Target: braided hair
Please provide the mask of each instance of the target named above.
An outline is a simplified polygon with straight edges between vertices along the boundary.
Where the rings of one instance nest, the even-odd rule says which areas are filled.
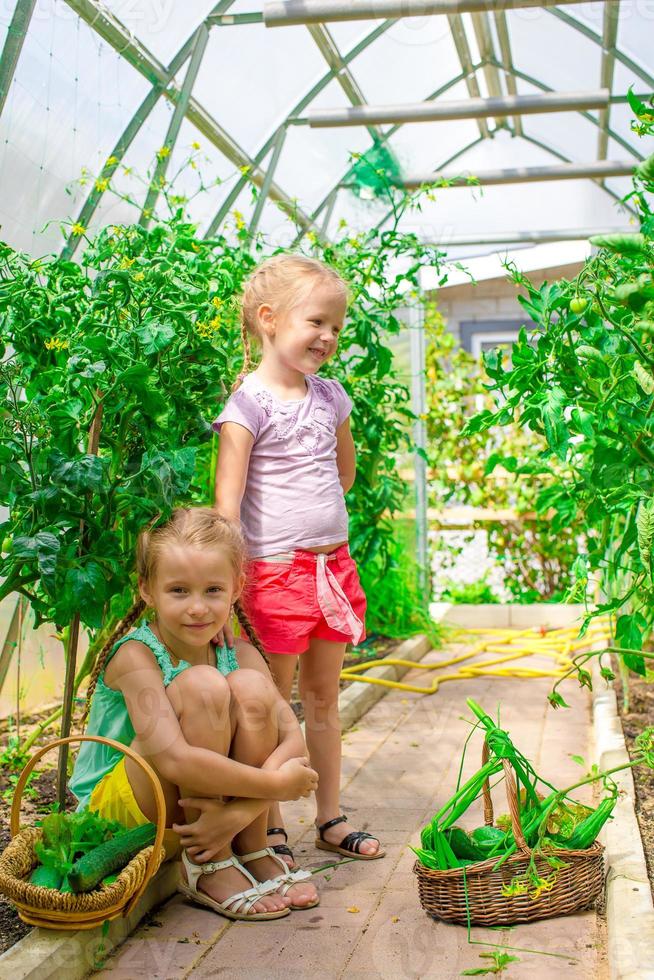
[[[245,562],[245,547],[242,534],[237,524],[223,517],[214,509],[203,507],[176,508],[164,524],[153,529],[149,526],[138,536],[136,562],[139,582],[146,584],[153,582],[162,552],[172,544],[203,549],[221,549],[227,554],[236,583],[241,578]],[[146,604],[142,598],[138,598],[129,611],[120,621],[98,654],[88,686],[82,724],[86,721],[98,679],[116,642],[125,635],[146,610]],[[235,604],[235,612],[242,629],[249,640],[266,660],[264,651],[254,629],[238,600]]]
[[[81,722],[82,728],[88,717],[92,698],[96,688],[99,676],[103,669],[109,654],[118,640],[125,635],[144,612],[146,607],[144,601],[139,597],[128,612],[118,623],[111,635],[101,649],[96,659],[87,689],[85,706]]]

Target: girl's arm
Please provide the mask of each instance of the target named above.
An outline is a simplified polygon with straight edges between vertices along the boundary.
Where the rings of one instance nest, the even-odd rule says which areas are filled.
[[[313,787],[315,773],[296,759],[281,771],[268,771],[242,764],[211,750],[191,745],[185,739],[176,714],[167,696],[160,670],[151,651],[138,641],[128,641],[116,654],[112,661],[111,686],[123,692],[131,721],[143,753],[154,765],[164,778],[177,785],[183,784],[194,796],[215,798],[222,795],[265,800],[289,800],[307,794]]]
[[[350,427],[350,421],[349,417],[337,428],[336,435],[337,442],[336,449],[337,466],[339,477],[344,493],[348,492],[355,482],[356,470],[356,451]]]
[[[270,770],[278,769],[282,764],[290,759],[306,756],[307,748],[298,721],[290,704],[278,693],[276,708],[279,728],[279,741],[277,747],[266,760],[263,765],[263,769]],[[236,640],[236,653],[240,667],[257,670],[272,680],[270,672],[263,659],[256,649],[249,643],[242,640]]]
[[[234,422],[226,422],[221,426],[219,450],[215,481],[215,507],[224,518],[239,521],[241,502],[245,489],[250,456],[254,440],[252,433],[244,426]]]

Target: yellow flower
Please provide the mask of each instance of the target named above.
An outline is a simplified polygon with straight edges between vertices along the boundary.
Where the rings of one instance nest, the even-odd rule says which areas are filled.
[[[235,221],[236,226],[239,231],[245,227],[245,222],[242,214],[239,210],[234,210],[233,214]]]
[[[157,152],[157,156],[160,161],[166,158],[170,155],[170,148],[163,145]]]
[[[218,296],[214,296],[212,300],[213,305],[218,309],[220,309],[221,308],[223,304],[223,300],[219,297]]]
[[[201,147],[200,143],[196,141],[194,141],[191,145],[194,150],[199,150]]]
[[[108,179],[104,178],[100,178],[95,180],[95,189],[100,192],[106,191],[109,185]]]
[[[145,273],[141,271],[137,272],[133,275],[133,280],[136,281],[142,281],[145,277]]]
[[[124,320],[125,319],[129,316],[129,312],[126,308],[122,308],[119,312],[119,317]]]
[[[116,156],[112,155],[107,160],[104,167],[108,167],[116,165],[119,161],[119,160]]]
[[[80,223],[77,222],[72,225],[71,231],[73,235],[80,236],[86,234],[86,228]]]
[[[197,169],[197,164],[195,161],[191,160],[190,163],[191,168],[195,170]]]
[[[119,267],[121,270],[130,268],[134,263],[136,259],[125,257],[121,261]]]
[[[51,337],[49,341],[44,342],[46,349],[51,350],[64,350],[69,348],[69,340],[62,340],[57,337]]]
[[[191,247],[193,251],[197,253],[201,251],[201,246],[196,243],[191,243]]]
[[[133,168],[124,166],[123,169],[123,173],[126,175],[131,175],[133,171]]]
[[[249,165],[244,165],[239,168],[242,175],[245,176],[248,174],[251,168]]]

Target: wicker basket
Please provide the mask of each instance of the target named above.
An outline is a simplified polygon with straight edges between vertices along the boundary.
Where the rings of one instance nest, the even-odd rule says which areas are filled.
[[[530,864],[531,852],[522,833],[516,787],[510,762],[503,760],[507,797],[517,852],[494,871],[498,856],[461,868],[442,871],[429,869],[416,860],[413,870],[418,879],[419,896],[422,907],[431,916],[449,922],[489,926],[508,925],[574,913],[592,906],[604,889],[603,847],[596,842],[589,849],[576,851],[563,849],[548,853],[566,862],[566,867],[559,868],[554,876],[552,868],[540,854],[533,859],[538,875],[545,879],[554,878],[552,887],[534,899],[528,894],[505,897],[502,893],[502,886],[509,886],[513,879],[524,874]],[[488,780],[484,785],[484,815],[486,826],[492,826],[494,817]],[[484,741],[483,762],[488,760],[488,747]]]
[[[102,736],[86,735],[54,740],[37,751],[28,762],[20,775],[11,808],[10,825],[12,840],[0,856],[0,891],[16,905],[20,918],[30,925],[67,930],[91,929],[104,922],[129,913],[142,894],[147,884],[162,862],[165,852],[162,846],[165,827],[165,803],[159,779],[150,765],[128,746]],[[32,827],[19,830],[19,816],[22,794],[30,774],[38,760],[48,751],[60,745],[83,741],[94,741],[109,745],[125,754],[141,767],[152,782],[157,808],[157,824],[154,844],[141,850],[120,873],[115,882],[86,893],[70,894],[32,884],[26,879],[38,862],[33,846],[42,836],[41,829]]]

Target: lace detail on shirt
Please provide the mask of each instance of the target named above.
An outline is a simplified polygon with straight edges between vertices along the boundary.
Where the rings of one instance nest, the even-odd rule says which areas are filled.
[[[334,402],[334,393],[332,388],[325,379],[312,376],[310,382],[318,395],[326,402],[330,404]]]
[[[327,433],[334,434],[337,422],[334,393],[329,383],[313,376],[308,376],[307,380],[316,404],[312,407],[310,419],[298,426],[298,419],[301,402],[287,404],[277,401],[267,389],[260,389],[251,393],[268,418],[277,438],[282,441],[294,435],[301,448],[310,455],[314,455],[318,452],[321,434]]]
[[[253,393],[255,399],[263,409],[265,413],[268,417],[272,417],[274,408],[272,396],[266,389],[261,389]],[[235,395],[239,394],[238,390]]]

